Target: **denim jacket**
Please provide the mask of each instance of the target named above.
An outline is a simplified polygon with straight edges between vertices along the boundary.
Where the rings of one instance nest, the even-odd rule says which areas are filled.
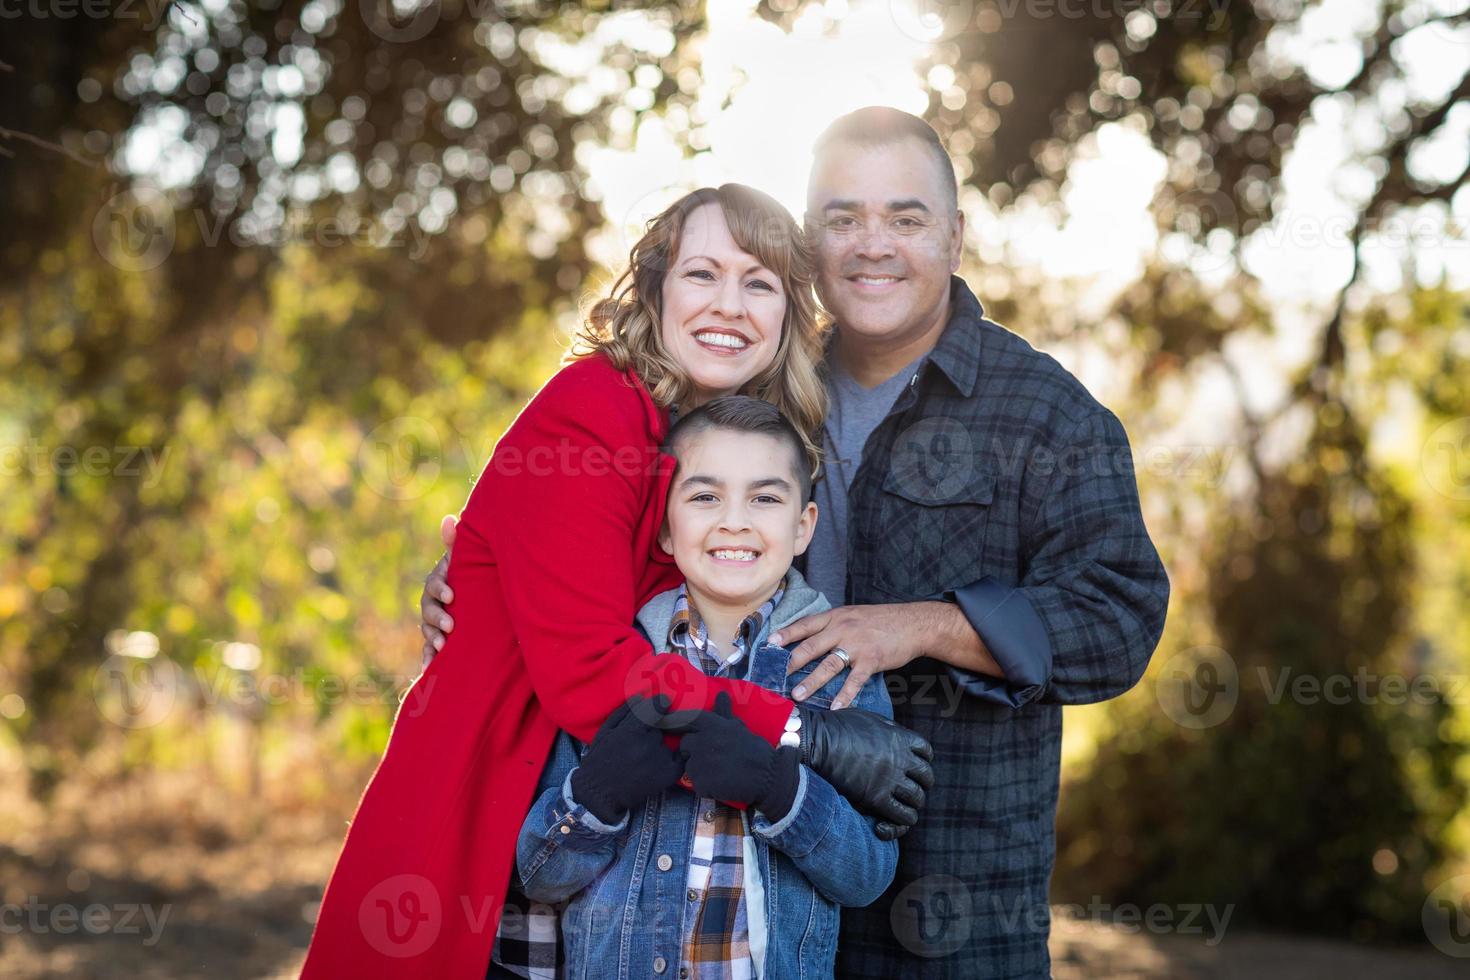
[[[646,800],[616,825],[604,825],[571,798],[570,776],[585,748],[565,733],[559,733],[516,847],[518,877],[525,894],[535,902],[567,903],[561,917],[567,980],[680,977],[683,938],[693,909],[685,894],[689,858],[702,801],[680,787]],[[756,976],[771,980],[833,977],[840,906],[864,906],[880,898],[894,877],[898,851],[896,842],[877,839],[872,820],[859,814],[826,780],[803,765],[794,804],[788,814],[774,825],[753,809],[746,813],[759,868],[762,894],[747,894],[747,901],[764,901],[767,936]],[[767,635],[830,606],[792,569],[783,598],[753,644],[745,679],[785,694],[815,667],[813,663],[787,678],[790,650],[767,643]],[[658,645],[667,635],[678,589],[655,596],[639,613],[638,625]],[[876,675],[861,689],[852,706],[891,717],[892,709],[881,675]],[[812,706],[827,708],[847,678],[842,673],[807,699]]]

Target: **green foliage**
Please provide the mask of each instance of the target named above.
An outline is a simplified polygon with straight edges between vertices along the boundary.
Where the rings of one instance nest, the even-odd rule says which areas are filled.
[[[1247,927],[1304,929],[1362,940],[1417,939],[1425,893],[1442,871],[1463,859],[1467,772],[1465,617],[1461,608],[1428,615],[1424,597],[1444,586],[1444,541],[1465,539],[1465,512],[1447,516],[1439,497],[1424,480],[1374,460],[1363,424],[1332,397],[1307,395],[1308,434],[1286,467],[1262,473],[1250,496],[1222,510],[1202,550],[1209,583],[1205,594],[1181,599],[1209,610],[1204,625],[1192,616],[1167,638],[1144,685],[1152,695],[1117,702],[1109,736],[1067,788],[1059,824],[1058,892],[1064,897],[1101,893],[1117,901],[1234,904],[1236,921]],[[1464,329],[1456,317],[1441,315],[1459,306],[1432,290],[1411,301],[1412,313],[1392,321],[1434,347]],[[1396,382],[1437,377],[1441,361],[1429,356],[1424,373],[1396,375]],[[1174,692],[1181,683],[1200,711],[1181,714]],[[1381,311],[1363,318],[1370,328],[1388,329]],[[1354,390],[1357,401],[1372,403],[1369,383]],[[1463,583],[1466,550],[1453,557]]]

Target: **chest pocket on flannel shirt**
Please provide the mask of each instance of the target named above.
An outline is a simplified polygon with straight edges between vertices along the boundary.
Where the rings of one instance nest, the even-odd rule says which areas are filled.
[[[900,599],[920,599],[973,582],[982,576],[985,534],[991,517],[996,480],[994,474],[976,472],[957,485],[925,480],[911,468],[894,468],[885,475],[879,502],[879,545],[874,551],[874,579],[878,587]]]

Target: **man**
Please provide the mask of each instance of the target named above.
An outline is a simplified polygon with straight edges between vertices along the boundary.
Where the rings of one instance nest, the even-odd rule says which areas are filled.
[[[849,679],[835,701],[847,703],[873,672],[886,670],[896,720],[933,743],[935,782],[921,821],[901,841],[898,875],[882,900],[844,913],[837,972],[840,977],[1048,978],[1049,887],[1060,760],[1061,706],[1116,698],[1139,680],[1162,632],[1169,591],[1167,577],[1142,521],[1126,434],[1118,420],[1052,359],[985,317],[979,301],[958,277],[964,230],[953,166],[932,127],[910,114],[873,106],[839,118],[818,141],[808,189],[807,225],[819,254],[819,294],[837,322],[828,356],[832,405],[826,429],[825,472],[814,493],[822,518],[802,572],[838,608],[788,626],[774,642],[799,641],[790,668],[821,660],[803,688],[814,691],[845,669]],[[423,607],[429,656],[445,623],[442,563],[427,581]]]

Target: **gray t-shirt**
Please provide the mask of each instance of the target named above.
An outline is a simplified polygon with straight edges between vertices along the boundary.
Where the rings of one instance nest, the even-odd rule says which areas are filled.
[[[904,388],[915,375],[926,353],[874,388],[864,388],[833,360],[830,364],[829,413],[824,430],[824,477],[814,486],[814,498],[819,510],[818,523],[807,555],[806,578],[809,584],[824,595],[834,607],[844,605],[847,574],[848,493],[869,436],[889,412]]]

